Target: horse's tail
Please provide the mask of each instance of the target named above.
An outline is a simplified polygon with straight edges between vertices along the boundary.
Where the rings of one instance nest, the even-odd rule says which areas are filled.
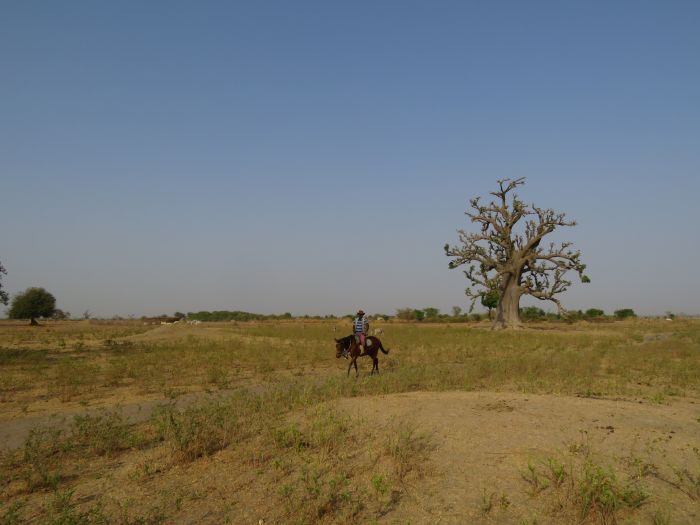
[[[389,354],[389,350],[384,348],[380,340],[378,340],[379,344],[379,349],[385,354]]]

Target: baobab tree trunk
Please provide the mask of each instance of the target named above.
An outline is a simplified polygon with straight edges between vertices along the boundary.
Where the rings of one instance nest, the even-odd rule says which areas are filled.
[[[508,276],[505,281],[496,311],[496,318],[493,324],[493,329],[518,328],[522,326],[519,313],[519,301],[522,293],[518,279],[513,276]]]

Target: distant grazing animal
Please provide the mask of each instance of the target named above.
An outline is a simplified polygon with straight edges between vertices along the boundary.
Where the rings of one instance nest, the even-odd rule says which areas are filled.
[[[339,339],[335,339],[336,349],[336,358],[342,357],[345,351],[350,359],[347,373],[348,377],[350,370],[354,364],[356,372],[356,376],[359,375],[357,364],[357,358],[363,356],[367,355],[371,357],[373,361],[373,366],[370,376],[374,373],[375,369],[379,374],[378,363],[378,351],[381,350],[384,354],[388,354],[389,350],[384,349],[379,338],[372,336],[368,336],[366,342],[366,347],[363,351],[353,335]]]
[[[384,333],[382,328],[375,328],[374,330],[374,334],[377,335],[383,335]]]

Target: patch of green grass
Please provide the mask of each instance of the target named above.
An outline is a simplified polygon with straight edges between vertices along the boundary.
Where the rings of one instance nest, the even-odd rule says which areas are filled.
[[[73,501],[73,490],[67,490],[65,491],[56,491],[52,500],[47,523],[50,525],[105,525],[110,522],[99,507],[93,507],[85,511],[80,511]]]
[[[26,481],[28,491],[33,491],[47,488],[56,490],[62,478],[60,459],[66,448],[65,444],[61,439],[62,430],[56,428],[46,427],[38,427],[31,430],[25,442],[22,454],[22,460],[17,471],[18,476]]]
[[[592,516],[599,516],[604,523],[612,523],[619,511],[626,508],[635,509],[640,507],[648,498],[648,494],[641,489],[636,483],[621,483],[617,478],[614,472],[595,463],[589,459],[585,463],[577,483],[578,494],[576,499],[580,519],[584,520]]]
[[[11,503],[7,509],[3,513],[0,517],[0,525],[18,525],[24,522],[19,512],[22,505],[20,502],[16,501]]]
[[[538,495],[548,488],[552,489],[552,495],[563,499],[554,507],[561,515],[562,519],[568,519],[572,513],[578,523],[617,523],[621,513],[638,509],[647,502],[649,496],[639,483],[638,479],[634,477],[625,482],[621,481],[613,470],[596,462],[590,448],[586,446],[572,451],[576,463],[572,464],[568,472],[561,461],[550,457],[539,465],[529,461],[526,470],[521,472],[522,479],[528,483],[527,493],[531,496]],[[582,458],[580,450],[586,450]]]
[[[550,485],[549,483],[532,462],[528,462],[527,469],[521,472],[521,477],[529,486],[528,494],[532,497],[536,496],[543,491],[547,489]]]

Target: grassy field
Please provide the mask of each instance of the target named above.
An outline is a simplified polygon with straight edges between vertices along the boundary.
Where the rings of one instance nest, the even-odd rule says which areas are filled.
[[[681,407],[697,417],[671,465],[661,459],[672,452],[655,436],[636,436],[637,450],[597,455],[589,438],[580,439],[528,458],[519,456],[507,493],[488,485],[464,496],[464,508],[444,515],[447,522],[524,523],[693,523],[700,498],[700,322],[690,320],[561,324],[541,323],[516,332],[492,332],[486,324],[422,324],[382,323],[382,340],[390,355],[380,354],[380,376],[368,376],[372,362],[360,360],[360,378],[346,377],[347,361],[335,359],[333,337],[347,334],[349,323],[313,322],[218,323],[151,327],[134,322],[55,322],[36,328],[0,321],[0,423],[7,437],[0,461],[0,523],[257,523],[434,522],[439,509],[429,509],[429,489],[439,483],[440,438],[420,421],[383,414],[364,417],[346,405],[397,394],[456,392],[501,396],[480,418],[498,417],[527,395],[539,399],[578,398],[595,414],[595,402],[615,402],[669,412]]]

